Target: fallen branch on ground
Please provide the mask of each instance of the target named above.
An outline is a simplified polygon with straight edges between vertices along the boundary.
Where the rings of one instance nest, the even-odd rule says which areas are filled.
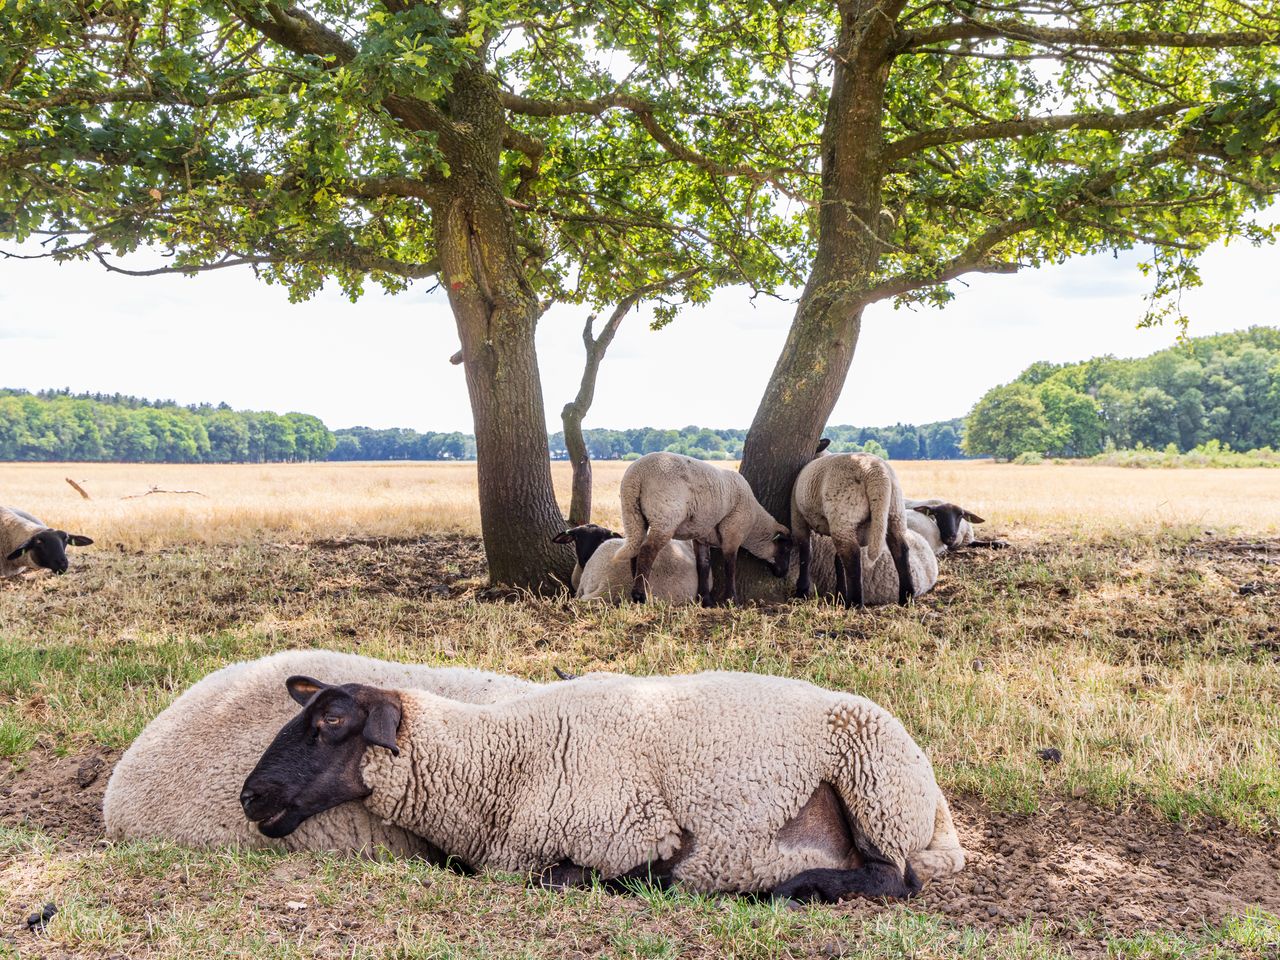
[[[197,490],[169,490],[153,487],[143,493],[121,497],[122,500],[136,499],[155,494],[192,494],[204,497],[208,496]]]

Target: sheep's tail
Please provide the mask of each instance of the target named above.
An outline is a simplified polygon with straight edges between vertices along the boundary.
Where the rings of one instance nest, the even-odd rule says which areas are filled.
[[[965,853],[960,844],[945,796],[939,792],[935,816],[935,824],[933,836],[927,848],[908,854],[908,863],[922,882],[959,872],[965,866]]]
[[[621,508],[625,542],[614,554],[613,562],[629,561],[637,555],[644,541],[647,531],[647,522],[640,505],[641,486],[640,482],[624,475],[620,490]]]
[[[864,483],[870,511],[868,541],[866,545],[868,562],[874,565],[887,547],[887,534],[890,515],[893,505],[894,481],[887,464],[880,462],[864,476]]]

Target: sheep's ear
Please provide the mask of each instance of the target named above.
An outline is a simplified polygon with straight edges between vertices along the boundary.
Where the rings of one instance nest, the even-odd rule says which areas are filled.
[[[829,447],[832,439],[823,437],[819,441],[816,450],[816,454],[820,454]]]
[[[24,543],[6,557],[6,561],[15,561],[19,559],[33,547],[35,541],[32,537]]]
[[[573,535],[567,530],[552,537],[551,542],[558,544],[569,544],[573,542]]]
[[[69,534],[65,536],[67,544],[71,546],[82,547],[91,545],[95,542],[86,536]]]
[[[969,511],[962,511],[962,516],[967,520],[975,524],[980,524],[985,522],[984,519]]]
[[[364,738],[368,743],[386,748],[395,756],[400,756],[396,741],[396,734],[401,718],[401,710],[398,700],[391,694],[379,692],[379,698],[369,710],[363,733]]]
[[[934,516],[935,512],[933,507],[928,505],[918,505],[911,508],[915,511],[930,517]]]
[[[285,682],[286,687],[292,699],[300,705],[304,706],[320,691],[328,688],[328,685],[309,677],[296,675],[288,678]]]

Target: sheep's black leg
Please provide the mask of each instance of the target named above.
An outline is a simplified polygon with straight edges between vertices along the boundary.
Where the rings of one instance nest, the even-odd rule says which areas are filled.
[[[916,591],[910,567],[909,556],[909,548],[905,536],[895,537],[891,535],[888,540],[888,545],[897,571],[899,587],[898,605],[906,605],[914,600]]]
[[[837,549],[834,558],[835,590],[835,594],[837,598],[844,602],[846,593],[846,579],[847,573],[839,553]]]
[[[566,859],[544,869],[533,881],[539,886],[548,889],[561,891],[591,887],[597,874],[594,869],[581,866]]]
[[[865,607],[863,590],[861,549],[855,542],[847,552],[847,556],[842,558],[845,577],[844,588],[841,595],[845,606],[861,609]]]
[[[803,535],[798,538],[796,544],[799,569],[795,595],[802,599],[809,599],[813,589],[811,575],[811,535]]]
[[[804,871],[774,888],[770,893],[776,899],[833,903],[857,895],[872,898],[909,898],[918,893],[922,886],[909,865],[902,872],[892,863],[880,861],[869,861],[859,868],[850,870],[828,869],[813,869]]]
[[[614,893],[634,893],[637,885],[653,887],[660,890],[667,890],[674,886],[674,878],[671,870],[662,868],[663,861],[641,864],[616,877],[604,881],[605,888]]]
[[[532,882],[546,889],[561,891],[590,888],[597,880],[609,892],[627,894],[634,893],[637,885],[646,885],[665,890],[675,885],[673,875],[666,861],[648,862],[639,865],[617,876],[602,880],[597,870],[577,864],[570,860],[566,859],[544,869]]]
[[[705,607],[713,603],[711,576],[710,545],[695,539],[692,543],[697,571],[697,597],[700,604]]]
[[[724,547],[723,551],[725,582],[725,587],[722,593],[721,606],[730,602],[739,606],[739,598],[736,577],[737,548],[731,549]]]

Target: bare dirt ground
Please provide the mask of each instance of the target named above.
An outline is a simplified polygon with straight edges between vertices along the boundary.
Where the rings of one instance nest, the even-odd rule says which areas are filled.
[[[1011,926],[1026,922],[1066,932],[1088,920],[1118,934],[1154,928],[1191,932],[1256,907],[1280,913],[1280,840],[1246,834],[1220,821],[1205,818],[1190,826],[1169,823],[1150,810],[1104,811],[1080,801],[1050,802],[1033,815],[995,812],[974,797],[954,797],[953,811],[969,860],[962,874],[931,884],[911,906],[940,913],[960,924],[982,927]],[[37,828],[66,846],[83,849],[102,841],[101,799],[119,751],[96,749],[61,757],[41,750],[0,772],[0,824]],[[883,907],[875,903],[850,902],[837,909],[870,915]],[[1097,945],[1090,937],[1067,938],[1082,956]]]

